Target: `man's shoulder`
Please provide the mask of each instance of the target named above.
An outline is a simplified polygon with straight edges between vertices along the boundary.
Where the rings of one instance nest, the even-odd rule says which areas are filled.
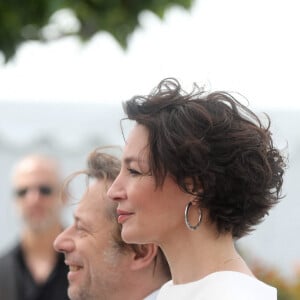
[[[16,269],[17,253],[17,247],[13,247],[5,252],[5,253],[1,255],[0,260],[0,289],[1,299],[12,300],[16,299],[17,289]]]
[[[17,256],[17,252],[19,251],[19,245],[16,245],[11,248],[10,248],[0,255],[0,267],[1,265],[0,272],[2,268],[2,267],[8,265],[9,265],[15,260]]]

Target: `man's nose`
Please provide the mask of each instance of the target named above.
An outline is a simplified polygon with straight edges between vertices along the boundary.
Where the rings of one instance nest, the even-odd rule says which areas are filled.
[[[30,204],[35,204],[38,200],[39,202],[39,200],[41,196],[41,194],[38,188],[29,188],[25,196],[24,197],[26,201],[26,202],[30,202]]]
[[[73,240],[71,235],[72,233],[72,227],[68,227],[58,235],[54,241],[53,245],[54,249],[58,252],[67,253],[72,252],[75,248],[75,244]]]

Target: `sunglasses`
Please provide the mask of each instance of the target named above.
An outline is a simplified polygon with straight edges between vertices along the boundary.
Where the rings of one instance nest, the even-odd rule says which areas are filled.
[[[15,189],[15,194],[18,198],[22,198],[25,197],[29,190],[35,189],[38,190],[39,194],[43,196],[49,196],[53,194],[53,188],[49,186],[45,185],[41,185],[39,186],[33,187],[29,187],[19,188]]]

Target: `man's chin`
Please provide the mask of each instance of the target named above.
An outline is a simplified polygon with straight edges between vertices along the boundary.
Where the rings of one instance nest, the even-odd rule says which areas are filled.
[[[88,300],[92,299],[88,293],[86,292],[88,291],[79,288],[76,285],[72,284],[73,285],[69,285],[68,290],[68,296],[70,299],[71,300]]]
[[[75,287],[69,286],[68,291],[68,296],[70,299],[71,300],[80,300],[83,298],[80,298],[80,296],[78,292],[78,289]]]

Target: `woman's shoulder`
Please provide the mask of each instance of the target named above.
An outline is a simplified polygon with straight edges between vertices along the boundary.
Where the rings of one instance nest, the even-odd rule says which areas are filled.
[[[248,300],[277,300],[277,292],[275,288],[268,285],[251,276],[242,273],[229,271],[219,272],[213,273],[200,280],[184,284],[174,285],[171,280],[165,284],[162,288],[157,299],[159,300],[170,299],[178,299],[183,300],[185,299],[194,300],[198,299],[231,300],[243,299]]]

